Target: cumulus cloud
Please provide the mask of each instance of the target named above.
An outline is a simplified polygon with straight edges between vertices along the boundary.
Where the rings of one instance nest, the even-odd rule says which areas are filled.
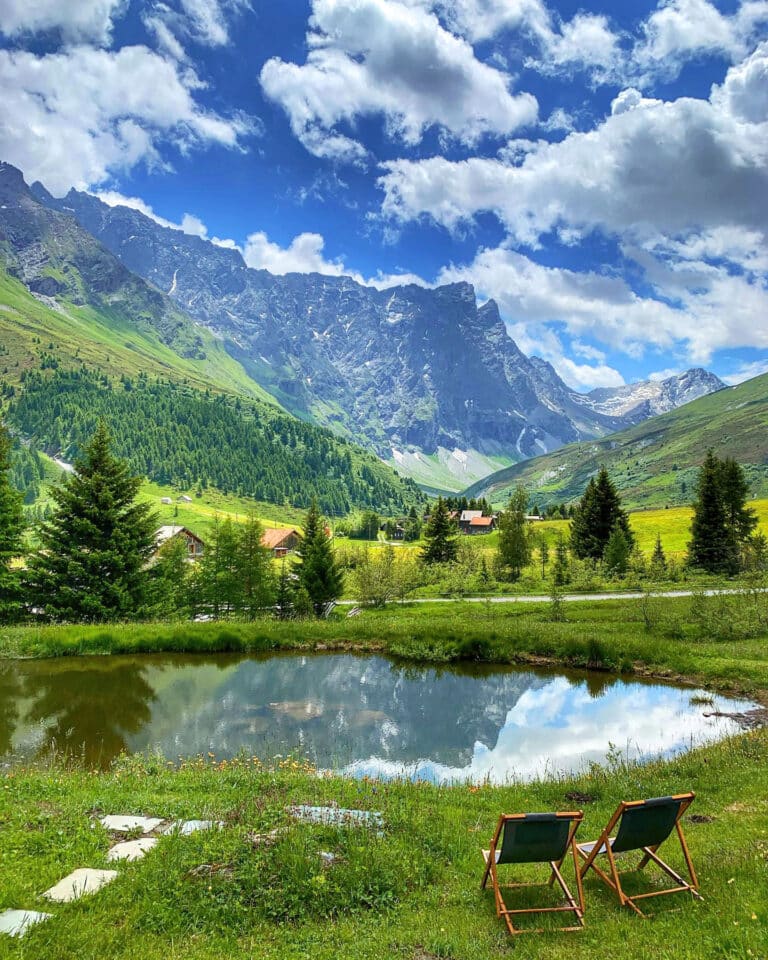
[[[745,56],[759,26],[768,22],[768,2],[764,0],[744,0],[732,15],[722,14],[710,0],[662,0],[658,8],[644,23],[642,29],[643,37],[636,43],[632,53],[633,68],[644,76],[646,82],[660,76],[669,79],[676,77],[685,61],[706,54],[718,54],[735,61]]]
[[[728,384],[734,385],[764,374],[768,372],[768,357],[759,360],[743,363],[730,373],[721,377]]]
[[[0,0],[0,32],[10,37],[39,32],[57,31],[63,40],[71,42],[88,41],[105,44],[110,38],[113,22],[123,11],[127,5],[127,0],[78,0],[71,2],[55,0]]]
[[[722,86],[714,88],[710,100],[683,98],[670,102],[646,99],[636,91],[626,91],[615,98],[613,114],[591,131],[572,133],[559,142],[535,144],[516,165],[501,158],[476,157],[456,163],[439,156],[422,161],[399,160],[384,164],[385,175],[379,181],[384,192],[383,213],[405,221],[426,214],[449,229],[483,211],[494,211],[516,239],[531,244],[552,230],[563,229],[584,234],[596,228],[611,232],[631,231],[639,235],[672,234],[696,228],[707,229],[734,224],[759,229],[768,221],[768,123],[761,106],[764,96],[756,79],[768,63],[768,45],[761,46],[745,65],[730,69]],[[758,121],[749,122],[744,112]]]
[[[265,94],[285,109],[294,133],[314,155],[360,160],[362,146],[337,127],[367,116],[383,116],[389,136],[410,145],[419,143],[426,129],[435,125],[464,143],[473,144],[484,134],[504,135],[536,120],[537,102],[531,94],[512,94],[508,75],[478,60],[470,44],[442,27],[437,17],[423,6],[399,0],[358,0],[354,5],[340,0],[313,0],[306,64],[300,65],[272,57],[262,68],[260,79]]]
[[[25,171],[29,178],[42,180],[53,192],[64,192],[71,186],[82,188],[104,182],[111,173],[128,170],[141,161],[150,166],[163,166],[159,147],[167,142],[184,151],[210,143],[235,148],[253,127],[244,117],[225,118],[202,108],[193,96],[201,84],[189,70],[180,73],[176,64],[142,46],[125,47],[115,52],[78,45],[61,52],[38,56],[28,51],[0,51],[0,155]]]
[[[271,240],[265,232],[259,231],[248,236],[243,252],[247,265],[255,269],[265,269],[276,275],[291,273],[317,273],[330,276],[347,276],[361,284],[381,289],[414,283],[424,286],[429,286],[420,276],[408,272],[392,273],[378,272],[374,277],[366,277],[347,268],[343,258],[327,259],[324,254],[325,240],[321,234],[306,232],[296,236],[286,248]]]

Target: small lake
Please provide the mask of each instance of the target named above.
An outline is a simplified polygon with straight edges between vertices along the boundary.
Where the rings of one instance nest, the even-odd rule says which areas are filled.
[[[421,778],[435,782],[500,782],[577,771],[617,750],[635,760],[667,755],[738,731],[734,720],[703,715],[715,711],[740,712],[755,706],[747,701],[716,697],[708,703],[696,703],[703,691],[635,680],[626,681],[609,674],[477,665],[440,667],[405,664],[377,656],[321,654],[259,657],[174,655],[93,657],[0,662],[0,757],[32,760],[53,749],[84,758],[92,765],[106,766],[118,753],[159,750],[170,759],[212,753],[222,760],[243,752],[263,758],[297,751],[320,767],[353,776]]]

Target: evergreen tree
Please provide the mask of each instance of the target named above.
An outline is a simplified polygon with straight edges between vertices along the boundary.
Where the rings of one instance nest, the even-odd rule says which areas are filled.
[[[291,615],[293,608],[293,590],[290,573],[285,558],[282,560],[280,576],[277,581],[275,603],[275,609],[278,619],[283,620],[288,619]]]
[[[9,476],[11,468],[10,455],[11,442],[7,431],[0,425],[0,622],[7,622],[18,617],[21,606],[20,577],[18,571],[11,567],[11,562],[23,552],[21,540],[24,525],[22,497],[10,484]]]
[[[320,616],[328,604],[338,599],[343,589],[343,575],[334,555],[332,544],[319,511],[316,499],[313,497],[304,524],[303,539],[298,553],[299,557],[294,566],[298,579],[298,589],[304,591],[311,601],[315,614]]]
[[[741,561],[741,552],[757,522],[754,512],[745,505],[749,491],[740,465],[730,458],[721,461],[710,448],[707,453],[698,476],[688,555],[688,562],[693,566],[700,567],[710,572],[732,574],[738,572]]]
[[[188,615],[190,608],[191,597],[190,590],[190,565],[187,545],[184,537],[179,536],[169,539],[160,549],[151,569],[151,584],[153,597],[152,610],[153,615],[161,617],[178,617]]]
[[[404,525],[404,531],[403,540],[411,542],[420,539],[422,528],[422,524],[419,518],[415,507],[411,506],[408,517]]]
[[[539,550],[541,566],[541,571],[542,579],[545,579],[546,575],[546,567],[549,561],[549,546],[545,535],[541,533],[539,541]]]
[[[528,495],[524,486],[519,484],[511,496],[506,509],[499,518],[498,560],[498,566],[507,572],[510,580],[515,581],[519,579],[523,569],[531,560],[531,544],[526,517],[528,501]]]
[[[627,572],[630,554],[630,548],[621,525],[617,523],[611,533],[603,555],[605,566],[609,572],[622,576]]]
[[[130,473],[125,463],[112,455],[110,435],[102,421],[81,457],[75,462],[75,471],[50,491],[56,507],[51,518],[39,531],[40,549],[29,560],[28,585],[30,596],[50,619],[80,622],[100,622],[145,615],[151,597],[148,563],[155,548],[156,517],[148,504],[135,501],[142,480]]]
[[[553,587],[560,587],[570,582],[570,577],[568,548],[565,540],[561,534],[558,538],[555,549],[555,559],[552,572]]]
[[[458,547],[456,522],[451,518],[446,502],[439,496],[437,501],[423,530],[423,537],[426,543],[421,552],[421,559],[428,564],[454,562],[457,557]]]
[[[667,572],[668,567],[666,557],[663,548],[660,535],[657,532],[657,537],[651,559],[650,571],[654,579],[662,579]]]
[[[252,514],[238,532],[236,555],[236,564],[241,585],[240,598],[240,613],[248,619],[254,619],[262,609],[271,606],[275,598],[275,582],[271,562],[271,551],[261,543],[264,533],[263,524]]]
[[[581,559],[601,560],[614,528],[619,525],[630,551],[634,545],[634,537],[631,531],[627,513],[622,509],[619,495],[609,476],[606,468],[602,466],[596,478],[591,478],[580,502],[574,513],[571,530],[571,548],[575,556]]]

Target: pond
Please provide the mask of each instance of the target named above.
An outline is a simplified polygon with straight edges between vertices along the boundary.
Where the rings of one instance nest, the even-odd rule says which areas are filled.
[[[106,766],[118,753],[159,750],[170,759],[210,753],[223,760],[244,752],[264,758],[296,751],[322,768],[354,776],[421,778],[435,782],[505,782],[576,771],[618,752],[634,760],[667,755],[736,732],[735,721],[705,713],[745,711],[755,705],[666,684],[622,680],[610,674],[478,665],[442,667],[405,664],[377,656],[320,654],[258,657],[172,655],[96,657],[0,662],[0,757],[31,760],[52,750],[83,757],[92,765]]]

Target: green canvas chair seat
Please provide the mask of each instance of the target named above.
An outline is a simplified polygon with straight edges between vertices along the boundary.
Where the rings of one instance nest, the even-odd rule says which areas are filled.
[[[637,801],[622,801],[597,840],[576,845],[578,855],[583,861],[579,872],[582,879],[590,868],[617,894],[621,903],[628,906],[640,915],[645,916],[634,901],[677,892],[690,892],[693,897],[700,899],[697,879],[680,823],[683,814],[693,801],[696,794],[688,793]],[[630,897],[622,888],[620,876],[616,863],[616,855],[639,850],[643,856],[635,870],[641,871],[651,860],[678,884],[673,887],[636,894]],[[678,835],[690,881],[684,879],[657,855],[657,850],[674,832]],[[604,854],[608,861],[610,876],[596,864],[596,858]]]
[[[501,815],[489,849],[482,850],[485,866],[481,888],[485,888],[490,877],[494,892],[497,915],[503,918],[510,933],[514,935],[526,932],[542,932],[540,928],[518,929],[513,925],[512,916],[531,913],[571,912],[575,914],[575,925],[557,928],[563,930],[577,930],[583,927],[584,901],[574,837],[583,816],[582,811],[568,812]],[[497,868],[503,864],[548,863],[550,868],[549,885],[557,881],[567,901],[564,906],[509,909],[503,898],[502,889],[541,886],[533,883],[500,883]],[[573,857],[578,895],[578,900],[573,897],[561,873],[561,867],[570,850]]]

